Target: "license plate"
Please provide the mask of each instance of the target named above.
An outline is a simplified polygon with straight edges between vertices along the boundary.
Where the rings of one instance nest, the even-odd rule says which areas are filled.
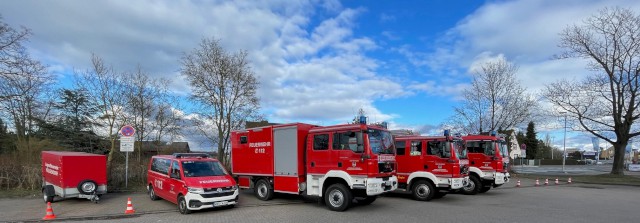
[[[391,185],[391,181],[386,181],[385,184],[386,186],[390,186]]]
[[[215,201],[214,206],[224,206],[228,204],[228,201],[222,201],[220,202],[216,202]]]

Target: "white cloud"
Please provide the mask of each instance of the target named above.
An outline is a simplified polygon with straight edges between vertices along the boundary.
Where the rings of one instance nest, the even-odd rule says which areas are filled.
[[[55,68],[56,72],[89,69],[91,53],[95,53],[119,71],[130,71],[139,65],[151,75],[170,79],[172,90],[179,95],[186,95],[189,91],[188,85],[179,74],[181,53],[195,49],[202,38],[214,37],[221,40],[221,44],[229,51],[248,50],[252,67],[260,82],[259,94],[263,109],[270,119],[278,120],[324,122],[338,122],[351,120],[359,108],[363,108],[380,121],[394,119],[395,115],[383,113],[373,105],[373,101],[401,97],[407,94],[400,84],[376,72],[382,62],[368,57],[367,52],[379,49],[378,43],[367,37],[354,35],[355,21],[364,9],[343,8],[339,1],[323,1],[320,5],[315,1],[159,1],[101,1],[93,2],[62,0],[52,4],[43,4],[38,1],[24,1],[0,2],[0,6],[4,21],[14,26],[23,25],[32,29],[34,34],[28,45],[34,56]],[[311,17],[322,11],[321,20],[311,22]]]

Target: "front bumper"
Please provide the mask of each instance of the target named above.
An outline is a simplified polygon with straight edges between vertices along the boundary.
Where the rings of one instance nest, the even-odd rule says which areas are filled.
[[[217,207],[228,206],[237,204],[239,192],[237,188],[231,195],[223,196],[217,196],[213,193],[196,194],[190,192],[185,195],[185,198],[187,202],[187,208],[190,210],[198,210]]]
[[[467,177],[457,178],[439,177],[438,176],[436,180],[437,182],[435,186],[442,189],[456,190],[461,188],[467,183],[469,179],[468,176]]]
[[[383,193],[396,190],[398,186],[398,181],[396,176],[392,176],[387,178],[386,180],[382,178],[367,178],[365,188],[366,186],[366,192],[367,196],[372,196],[379,195]]]

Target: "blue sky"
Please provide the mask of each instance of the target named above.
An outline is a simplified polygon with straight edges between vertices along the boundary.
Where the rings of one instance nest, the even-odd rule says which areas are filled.
[[[236,1],[153,1],[149,0],[131,1],[28,1],[0,1],[0,14],[12,27],[25,26],[33,31],[28,47],[33,56],[49,65],[50,71],[58,75],[60,85],[67,83],[74,70],[85,70],[89,66],[91,53],[97,54],[119,71],[132,71],[138,65],[153,76],[171,79],[173,93],[188,96],[189,86],[179,74],[181,54],[194,48],[203,37],[220,39],[222,45],[230,51],[247,50],[254,70],[261,83],[259,93],[264,114],[273,122],[307,122],[325,125],[350,121],[359,108],[364,108],[372,120],[390,122],[392,128],[409,128],[428,134],[440,134],[441,124],[453,115],[452,108],[461,102],[460,91],[470,84],[472,71],[481,63],[502,57],[520,66],[517,78],[530,93],[537,94],[547,83],[564,78],[579,78],[586,74],[585,61],[577,59],[560,61],[551,59],[558,52],[559,32],[568,25],[579,22],[605,7],[625,7],[640,13],[640,2],[632,0],[539,0],[487,1],[472,0],[444,1],[322,1],[310,0]],[[555,120],[541,120],[538,129],[540,138],[547,133],[554,135],[554,144],[562,145],[561,125]],[[572,147],[591,148],[590,136],[570,130],[567,144]]]

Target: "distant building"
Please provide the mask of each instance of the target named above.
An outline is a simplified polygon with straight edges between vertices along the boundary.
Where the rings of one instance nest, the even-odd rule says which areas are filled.
[[[142,150],[145,156],[149,156],[162,154],[185,153],[191,152],[188,142],[173,142],[169,143],[165,142],[147,141],[142,141]]]

